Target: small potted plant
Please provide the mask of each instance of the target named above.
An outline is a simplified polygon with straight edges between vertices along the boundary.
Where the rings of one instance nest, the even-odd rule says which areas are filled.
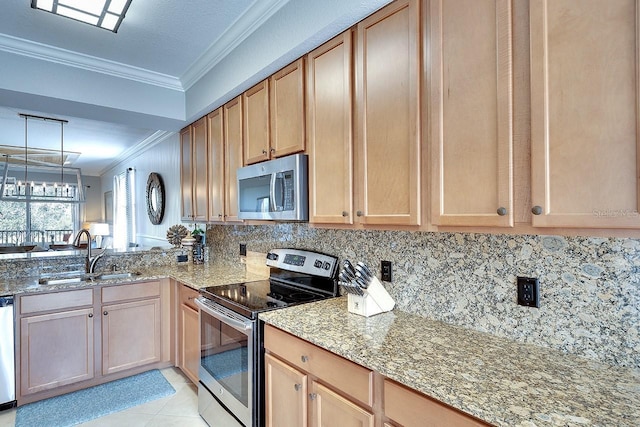
[[[200,229],[198,224],[194,224],[194,228],[192,232],[191,233],[192,236],[198,243],[202,243],[204,238],[205,232],[201,228]]]

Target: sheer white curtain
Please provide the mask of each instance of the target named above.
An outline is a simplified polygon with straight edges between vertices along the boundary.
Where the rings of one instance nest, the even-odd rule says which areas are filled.
[[[135,170],[129,167],[127,170],[115,176],[114,177],[113,193],[114,197],[114,213],[113,248],[124,248],[135,245],[136,241],[135,218]]]

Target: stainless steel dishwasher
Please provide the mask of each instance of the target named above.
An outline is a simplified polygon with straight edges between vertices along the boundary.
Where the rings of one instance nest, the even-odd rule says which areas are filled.
[[[0,297],[0,411],[9,408],[14,407],[16,402],[15,389],[15,371],[14,348],[14,313],[13,296],[7,297]]]

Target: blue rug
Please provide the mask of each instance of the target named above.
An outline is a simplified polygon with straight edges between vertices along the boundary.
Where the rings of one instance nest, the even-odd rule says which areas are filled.
[[[158,370],[154,370],[89,388],[25,405],[18,408],[16,416],[16,427],[62,427],[75,425],[157,399],[175,394],[175,390]]]

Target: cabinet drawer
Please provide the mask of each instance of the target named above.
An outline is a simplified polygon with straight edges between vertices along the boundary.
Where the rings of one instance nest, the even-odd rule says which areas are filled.
[[[156,297],[160,295],[160,283],[157,281],[148,282],[111,286],[102,288],[102,303],[106,303],[143,298]]]
[[[455,427],[469,427],[490,426],[485,423],[436,401],[418,392],[409,389],[395,382],[385,379],[384,384],[384,410],[385,416],[389,418],[394,422],[406,427],[440,426]]]
[[[373,372],[363,367],[330,352],[298,338],[269,325],[266,325],[264,343],[266,350],[281,357],[292,365],[317,377],[323,382],[331,385],[337,389],[369,406],[373,405]]]
[[[194,300],[199,296],[199,292],[188,286],[181,283],[180,290],[180,303],[188,306],[197,311],[198,311],[198,307],[195,304]]]
[[[66,291],[28,295],[20,297],[20,314],[24,314],[54,310],[60,310],[77,307],[93,305],[93,289],[82,289],[80,290]]]

